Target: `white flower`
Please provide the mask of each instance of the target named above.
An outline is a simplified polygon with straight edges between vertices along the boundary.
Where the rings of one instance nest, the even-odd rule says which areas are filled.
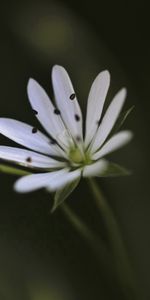
[[[85,135],[83,132],[83,124],[82,113],[70,79],[64,68],[56,65],[52,71],[52,80],[56,105],[54,106],[44,90],[35,80],[30,79],[27,88],[29,100],[34,113],[43,127],[47,131],[48,137],[35,128],[22,122],[6,118],[0,118],[0,133],[6,136],[14,141],[30,150],[12,147],[0,146],[0,158],[20,165],[28,168],[35,173],[20,178],[15,184],[15,190],[19,192],[30,192],[42,188],[46,188],[51,191],[57,191],[69,185],[73,184],[71,190],[77,185],[81,177],[103,176],[109,165],[109,162],[104,157],[111,152],[123,146],[132,139],[132,133],[129,131],[121,131],[108,138],[120,113],[124,103],[126,95],[126,88],[121,89],[115,96],[103,117],[102,116],[103,107],[110,83],[110,76],[108,71],[101,72],[96,78],[93,83],[88,97],[85,130]]]

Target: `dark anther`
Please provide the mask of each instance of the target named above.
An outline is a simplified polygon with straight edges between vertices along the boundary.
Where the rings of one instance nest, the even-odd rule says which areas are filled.
[[[77,142],[80,142],[81,141],[81,137],[79,136],[77,136],[76,139]]]
[[[33,112],[36,116],[38,113],[39,112],[33,109]]]
[[[26,161],[29,163],[33,162],[32,161],[31,157],[27,157]]]
[[[75,119],[77,122],[80,121],[80,116],[77,114],[75,114]]]
[[[100,126],[101,120],[99,120],[96,122],[98,126]]]
[[[75,94],[74,93],[70,95],[70,99],[73,100],[75,99]]]
[[[50,143],[52,145],[58,144],[57,143],[57,141],[55,139],[51,138]]]
[[[32,133],[37,133],[37,128],[35,127],[32,128]]]
[[[55,107],[54,112],[56,115],[60,115],[60,110],[56,108]]]

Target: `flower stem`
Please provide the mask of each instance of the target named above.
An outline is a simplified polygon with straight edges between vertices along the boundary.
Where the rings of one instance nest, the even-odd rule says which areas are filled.
[[[102,272],[102,276],[101,280],[104,281],[104,284],[109,282],[110,288],[113,292],[117,287],[117,279],[115,274],[114,273],[112,263],[112,257],[109,252],[103,240],[92,231],[80,218],[80,217],[75,214],[69,206],[65,203],[63,203],[60,207],[62,211],[74,228],[80,235],[88,244],[91,249],[94,253],[95,256],[98,260]]]
[[[73,226],[78,233],[86,240],[92,249],[93,249],[99,256],[101,252],[106,253],[106,250],[104,244],[103,246],[103,241],[100,240],[88,227],[80,218],[80,217],[75,214],[69,206],[65,203],[63,203],[60,207],[63,212],[69,221]]]
[[[135,284],[135,281],[132,268],[131,268],[124,244],[118,226],[116,219],[111,209],[102,193],[94,179],[88,179],[88,182],[91,189],[93,193],[96,204],[100,212],[107,231],[107,238],[113,254],[116,269],[120,283],[123,289],[124,296],[128,299],[137,299]]]

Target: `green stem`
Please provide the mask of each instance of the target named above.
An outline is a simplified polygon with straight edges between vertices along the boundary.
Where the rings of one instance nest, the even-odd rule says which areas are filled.
[[[132,268],[131,268],[124,244],[120,233],[116,219],[111,209],[103,195],[97,184],[94,179],[89,179],[88,182],[93,193],[96,204],[99,209],[105,225],[107,232],[107,237],[112,250],[115,261],[116,271],[117,271],[121,286],[122,286],[124,294],[127,298],[128,299],[137,299],[136,293],[135,290],[135,281]]]
[[[69,221],[73,226],[75,230],[79,233],[94,251],[99,257],[101,252],[106,254],[106,250],[107,251],[104,245],[102,240],[95,235],[87,226],[72,210],[66,203],[63,203],[60,207],[63,212]]]
[[[60,207],[64,214],[67,218],[74,228],[87,243],[94,253],[100,264],[100,265],[102,272],[102,276],[101,280],[108,283],[109,282],[110,287],[112,291],[116,290],[117,288],[117,279],[114,273],[112,263],[112,257],[107,248],[103,240],[92,231],[87,226],[80,218],[80,217],[75,214],[69,206],[65,203],[63,203]]]

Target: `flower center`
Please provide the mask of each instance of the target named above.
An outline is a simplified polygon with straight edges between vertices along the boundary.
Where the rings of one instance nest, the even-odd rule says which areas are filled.
[[[86,165],[92,163],[92,161],[89,154],[85,152],[86,153],[82,154],[79,148],[75,147],[76,148],[71,148],[69,154],[69,158],[73,163]]]
[[[71,150],[70,148],[69,156],[70,160],[74,162],[75,163],[81,163],[83,161],[83,157],[79,149],[80,148],[72,148]]]

